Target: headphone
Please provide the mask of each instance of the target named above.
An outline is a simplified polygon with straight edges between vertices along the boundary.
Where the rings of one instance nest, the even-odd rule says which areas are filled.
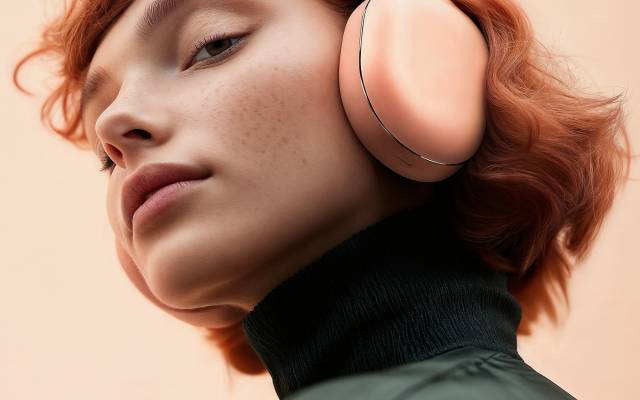
[[[484,99],[488,58],[488,46],[478,26],[449,0],[367,0],[356,8],[347,21],[342,41],[339,71],[340,96],[348,119],[359,140],[376,159],[399,175],[415,181],[434,182],[446,179],[460,169],[478,150],[486,127]]]

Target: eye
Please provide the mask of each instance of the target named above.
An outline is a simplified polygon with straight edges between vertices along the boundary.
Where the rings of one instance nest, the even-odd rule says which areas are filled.
[[[216,34],[206,37],[197,43],[191,57],[191,60],[188,65],[187,68],[204,60],[214,60],[222,58],[221,56],[225,55],[231,52],[243,38],[243,35],[239,35],[231,36],[224,33]]]

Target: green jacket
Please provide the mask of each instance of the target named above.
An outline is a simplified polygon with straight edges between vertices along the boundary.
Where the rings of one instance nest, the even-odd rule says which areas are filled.
[[[415,362],[371,373],[366,373],[337,378],[309,386],[287,397],[286,400],[327,400],[331,399],[368,400],[533,400],[576,399],[574,397],[524,362],[505,353],[469,346],[465,346],[439,355],[423,361]]]

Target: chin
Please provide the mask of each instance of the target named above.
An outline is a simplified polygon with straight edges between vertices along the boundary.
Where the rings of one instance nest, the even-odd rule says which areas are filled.
[[[177,266],[170,265],[165,267],[154,265],[146,273],[146,281],[150,290],[157,299],[171,309],[188,311],[203,308],[210,307],[210,305],[203,304],[203,300],[195,298],[194,294],[200,292],[201,288],[201,284],[197,284],[189,273],[184,270],[185,266]]]
[[[189,310],[183,310],[171,309],[167,307],[161,307],[174,317],[193,326],[200,328],[213,329],[221,329],[226,328],[240,324],[247,313],[248,312],[238,307],[226,305],[221,305],[217,306],[211,306]]]
[[[166,240],[157,241],[144,258],[142,272],[147,285],[155,297],[161,302],[172,309],[185,310],[200,308],[215,304],[210,297],[203,295],[206,289],[212,287],[211,283],[215,281],[224,281],[224,276],[214,276],[211,266],[216,265],[215,260],[211,260],[211,250],[193,244],[198,238],[192,238],[190,246],[186,245],[189,241],[176,239],[168,234]]]

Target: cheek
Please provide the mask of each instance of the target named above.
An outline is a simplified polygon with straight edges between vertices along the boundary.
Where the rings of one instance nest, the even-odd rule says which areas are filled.
[[[248,77],[241,77],[228,87],[221,89],[225,93],[220,99],[214,100],[208,95],[203,99],[203,103],[209,106],[209,112],[205,115],[207,126],[216,126],[215,139],[220,141],[227,154],[233,154],[236,162],[242,161],[256,169],[262,170],[273,167],[289,158],[297,158],[301,127],[300,121],[304,120],[305,109],[309,100],[307,96],[301,96],[300,89],[280,82],[283,78],[277,67],[259,72],[247,72]],[[282,158],[282,153],[288,154],[287,158]]]
[[[345,127],[338,91],[337,76],[331,60],[324,59],[310,69],[307,64],[301,65],[290,64],[285,67],[275,64],[262,65],[254,70],[248,69],[221,86],[210,85],[209,93],[201,97],[199,109],[205,111],[198,122],[197,130],[204,128],[206,142],[213,142],[224,160],[242,168],[245,177],[282,173],[288,174],[293,170],[306,169],[320,150],[331,144],[332,136]]]
[[[331,18],[325,21],[319,16],[317,20],[301,24],[299,15],[285,14],[280,24],[269,25],[253,36],[251,42],[226,63],[198,71],[175,87],[173,99],[176,119],[186,123],[181,128],[188,132],[192,140],[197,135],[202,136],[200,142],[209,148],[212,159],[219,158],[221,164],[229,163],[242,170],[245,177],[290,174],[292,170],[307,170],[310,164],[320,162],[316,153],[329,145],[342,145],[334,139],[346,125],[339,95],[338,72],[342,31]],[[292,38],[291,32],[298,32]]]
[[[123,177],[122,178],[118,175],[123,171],[116,170],[109,179],[106,196],[106,202],[105,206],[108,220],[112,230],[117,237],[126,237],[125,229],[125,225],[122,214],[121,205],[121,189]]]

